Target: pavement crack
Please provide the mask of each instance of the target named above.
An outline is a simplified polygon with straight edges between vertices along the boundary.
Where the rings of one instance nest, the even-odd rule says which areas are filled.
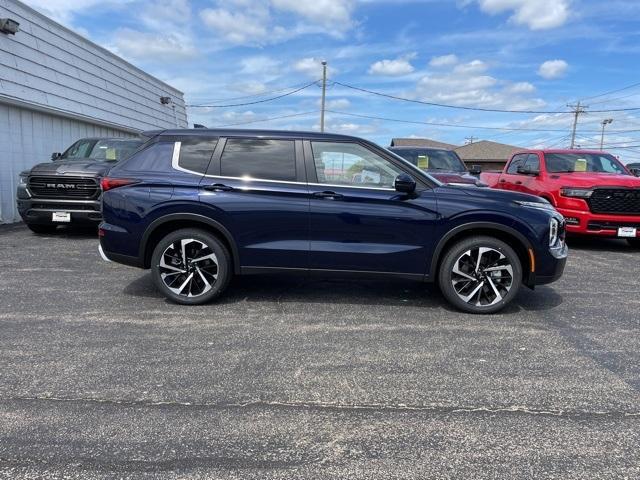
[[[296,402],[253,400],[245,402],[217,402],[159,401],[140,399],[110,399],[90,397],[22,396],[17,397],[0,397],[0,402],[37,402],[88,403],[117,406],[134,407],[183,407],[213,409],[232,409],[275,408],[297,410],[364,412],[394,412],[405,413],[409,412],[443,414],[515,414],[541,416],[570,417],[640,417],[640,412],[616,410],[579,410],[542,408],[533,408],[522,405],[500,406],[463,406],[432,404],[427,405],[390,404],[378,403],[356,404],[324,402]]]

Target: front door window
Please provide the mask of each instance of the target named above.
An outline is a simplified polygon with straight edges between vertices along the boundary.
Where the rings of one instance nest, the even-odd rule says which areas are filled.
[[[354,143],[330,142],[312,142],[312,147],[315,167],[319,184],[393,189],[395,179],[402,171],[387,160],[362,146]]]

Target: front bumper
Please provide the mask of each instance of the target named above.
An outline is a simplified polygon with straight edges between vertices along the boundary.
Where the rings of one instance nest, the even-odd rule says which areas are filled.
[[[102,220],[100,200],[75,200],[38,198],[22,199],[18,198],[17,205],[19,213],[25,223],[30,224],[38,224],[42,225],[51,224],[96,224]],[[66,212],[70,213],[70,222],[53,222],[53,212]]]
[[[535,281],[535,285],[542,285],[552,283],[558,280],[563,275],[567,260],[568,254],[568,247],[565,241],[563,242],[562,247],[550,250],[548,256],[546,254],[544,260],[544,265],[539,265],[542,267],[539,272],[536,272]]]
[[[588,211],[557,208],[567,221],[567,232],[571,234],[613,237],[618,237],[618,228],[623,227],[633,227],[638,229],[637,237],[640,237],[640,215],[623,215],[601,214],[594,214]]]

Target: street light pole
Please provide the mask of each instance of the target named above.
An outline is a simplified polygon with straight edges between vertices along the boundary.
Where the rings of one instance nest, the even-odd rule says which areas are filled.
[[[327,61],[322,61],[323,70],[322,87],[321,108],[320,131],[324,133],[325,123],[325,105],[326,91],[327,69]]]
[[[603,150],[604,141],[604,137],[605,129],[606,125],[612,123],[613,121],[613,119],[609,118],[610,119],[605,119],[601,122],[602,126],[601,138],[600,145],[600,150]]]

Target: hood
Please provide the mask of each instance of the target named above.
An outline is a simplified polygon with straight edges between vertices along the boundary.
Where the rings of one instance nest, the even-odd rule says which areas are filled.
[[[115,162],[108,162],[93,160],[84,160],[54,161],[38,164],[33,167],[30,172],[31,175],[73,175],[96,176],[102,176],[115,165]]]
[[[427,170],[427,173],[441,182],[446,184],[453,183],[459,183],[470,184],[475,185],[479,183],[479,179],[473,176],[466,172],[445,171],[439,170]]]
[[[496,202],[499,204],[503,204],[515,201],[524,201],[528,202],[548,204],[549,202],[542,198],[534,195],[512,191],[488,188],[470,188],[462,186],[446,185],[440,188],[444,188],[449,192],[462,192],[469,196],[473,197],[479,200],[484,200],[492,202]]]
[[[631,187],[640,188],[640,178],[630,175],[613,174],[590,172],[575,172],[571,173],[548,173],[548,178],[561,186],[590,188],[599,187]]]

